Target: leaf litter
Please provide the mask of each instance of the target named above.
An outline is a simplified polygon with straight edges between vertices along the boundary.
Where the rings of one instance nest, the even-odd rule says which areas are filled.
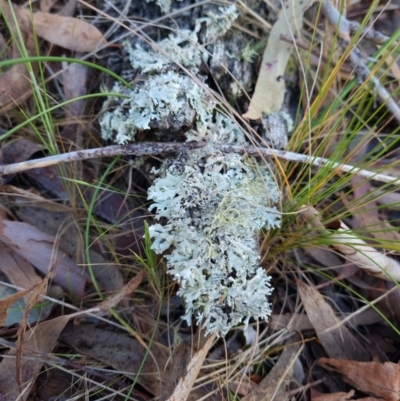
[[[84,293],[84,288],[90,277],[70,257],[55,247],[56,242],[55,237],[41,232],[36,228],[26,223],[8,220],[4,216],[0,216],[0,240],[33,265],[42,273],[46,275],[50,272],[54,273],[53,282],[58,284],[72,296],[77,297],[82,297]]]
[[[106,167],[103,163],[76,163],[63,170],[46,167],[4,178],[0,202],[3,206],[0,221],[0,279],[0,344],[7,349],[0,364],[0,399],[13,401],[37,397],[47,387],[51,393],[39,397],[59,397],[63,391],[68,399],[83,393],[80,383],[86,380],[86,390],[99,392],[107,398],[132,396],[145,399],[228,399],[232,394],[244,400],[301,398],[321,401],[353,399],[357,389],[357,399],[400,399],[397,363],[392,362],[398,340],[388,329],[390,325],[386,320],[397,313],[396,290],[390,288],[391,280],[399,278],[397,256],[376,248],[374,240],[398,243],[397,227],[385,221],[374,200],[361,204],[353,215],[354,199],[341,199],[352,218],[336,219],[336,228],[326,226],[322,213],[298,208],[299,222],[309,228],[305,240],[329,235],[336,246],[308,245],[292,254],[290,247],[268,267],[278,276],[270,326],[251,324],[244,341],[241,329],[225,342],[195,334],[180,321],[183,306],[172,285],[161,290],[163,260],[157,260],[143,239],[144,211],[118,188],[125,188],[118,170],[131,168],[135,173],[127,188],[145,186],[155,161],[135,160],[130,164],[123,162],[106,179],[106,184],[96,191]],[[52,1],[40,0],[40,12],[0,3],[0,8],[10,23],[11,33],[17,33],[11,15],[13,10],[29,56],[36,56],[35,35],[45,40],[39,42],[44,51],[75,52],[74,57],[83,58],[85,52],[96,52],[109,44],[101,30],[71,13],[72,6],[87,11],[85,3],[68,2],[64,7]],[[288,65],[295,49],[281,38],[290,35],[300,42],[303,22],[313,18],[307,10],[313,4],[316,11],[319,2],[310,1],[279,10],[272,8],[276,15],[265,26],[273,25],[265,51],[251,102],[238,110],[248,119],[257,120],[262,114],[280,110],[285,101]],[[65,107],[57,116],[66,122],[56,125],[59,144],[65,150],[98,144],[97,127],[84,112],[99,109],[80,100]],[[17,64],[0,75],[0,109],[12,121],[21,121],[18,110],[29,114],[31,87],[29,73],[24,64]],[[59,65],[62,100],[69,100],[90,92],[93,71],[79,64]],[[2,144],[2,164],[29,159],[47,151],[25,128],[17,137]],[[380,312],[361,306],[338,285],[338,281],[345,282],[367,297],[364,303],[376,303]],[[364,183],[354,180],[349,181],[355,200],[377,189],[372,182]],[[299,270],[306,264],[333,275],[322,280]],[[88,206],[93,202],[93,216],[87,243],[84,230]],[[14,38],[9,53],[14,60],[22,55]],[[158,5],[142,4],[154,13],[148,20],[156,20]],[[246,2],[239,2],[248,16],[255,14]],[[225,96],[226,78],[215,82]],[[77,319],[68,314],[78,309],[87,312]],[[381,295],[392,303],[385,309],[379,304]],[[156,34],[149,29],[150,39],[165,34],[159,26]],[[150,131],[143,136],[160,138],[160,133]],[[387,57],[387,62],[395,77],[397,70]],[[66,376],[55,374],[62,365]],[[324,58],[323,68],[328,68],[329,60]],[[173,141],[180,139],[178,132],[173,134]],[[286,262],[284,271],[275,268]],[[380,337],[370,334],[374,331],[383,333]],[[288,240],[285,233],[277,242]],[[139,260],[148,264],[144,271]],[[374,281],[361,275],[372,274]],[[342,376],[327,374],[334,370]],[[51,382],[61,384],[52,389]],[[112,61],[113,53],[105,54]],[[267,71],[265,65],[274,67]]]
[[[24,63],[17,63],[7,71],[1,74],[0,79],[0,111],[4,112],[13,108],[28,98],[31,94],[31,84],[28,70]],[[21,13],[21,9],[18,7],[11,8],[6,0],[0,1],[0,9],[3,17],[8,23],[13,36],[12,43],[12,58],[15,59],[22,57],[17,40],[17,36],[18,32],[15,23],[16,20],[22,36],[27,54],[32,57],[35,53],[35,47],[33,33],[30,19]]]

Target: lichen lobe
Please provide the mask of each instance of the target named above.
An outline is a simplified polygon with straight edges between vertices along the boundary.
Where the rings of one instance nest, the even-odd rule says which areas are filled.
[[[166,225],[156,224],[149,228],[153,242],[153,249],[157,254],[172,249],[170,254],[165,256],[169,272],[180,285],[179,293],[185,300],[187,313],[185,317],[189,324],[193,314],[199,324],[203,324],[206,332],[224,335],[233,327],[243,322],[248,325],[250,317],[267,319],[271,312],[267,298],[271,293],[270,279],[259,265],[258,233],[264,227],[268,229],[280,226],[280,213],[274,205],[279,197],[279,191],[273,178],[266,167],[259,166],[258,171],[254,170],[254,161],[250,158],[246,159],[236,154],[224,154],[213,149],[212,145],[186,153],[165,163],[159,172],[160,178],[156,179],[149,191],[148,198],[154,201],[150,209],[157,211],[156,219],[167,218]]]

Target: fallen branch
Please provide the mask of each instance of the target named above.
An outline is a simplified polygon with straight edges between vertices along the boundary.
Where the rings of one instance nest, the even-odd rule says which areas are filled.
[[[349,53],[349,59],[352,64],[359,79],[364,82],[370,79],[375,88],[381,102],[385,104],[385,105],[394,116],[399,123],[400,121],[400,108],[387,90],[371,72],[362,59],[361,53],[355,46]],[[324,0],[322,3],[322,11],[325,16],[332,25],[337,28],[340,39],[341,37],[348,45],[351,39],[350,33],[354,30],[355,26],[342,15],[339,12],[331,3],[329,0]]]
[[[17,173],[37,168],[47,167],[61,163],[86,160],[103,157],[112,157],[124,155],[134,155],[138,156],[174,153],[178,153],[203,147],[208,143],[204,142],[167,143],[145,142],[124,145],[116,145],[99,148],[76,151],[7,165],[0,165],[0,176]],[[317,167],[328,166],[332,169],[342,172],[349,172],[359,175],[368,179],[373,179],[381,182],[395,184],[400,182],[400,178],[396,178],[391,176],[359,168],[353,165],[334,162],[329,159],[320,157],[314,157],[293,152],[261,147],[224,144],[212,144],[213,147],[225,153],[230,153],[247,154],[252,156],[267,157],[271,157],[288,161],[310,164]]]

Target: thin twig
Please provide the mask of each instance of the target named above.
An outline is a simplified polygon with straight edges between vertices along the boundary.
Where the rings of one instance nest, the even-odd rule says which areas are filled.
[[[124,145],[116,145],[100,148],[76,151],[17,163],[0,166],[0,176],[17,173],[36,168],[41,168],[65,162],[69,162],[104,157],[113,157],[123,155],[153,155],[165,153],[177,153],[204,147],[208,143],[204,142],[168,143],[143,142]],[[211,144],[214,148],[225,153],[247,154],[253,156],[271,157],[289,161],[310,164],[317,167],[328,166],[332,169],[342,172],[350,172],[369,179],[373,179],[381,182],[394,184],[400,182],[400,178],[395,178],[391,176],[383,174],[379,174],[373,171],[365,170],[352,165],[332,161],[326,158],[309,156],[293,152],[253,146],[246,146],[226,144]]]
[[[322,4],[322,9],[324,14],[333,25],[339,28],[339,31],[344,34],[345,33],[349,36],[345,39],[350,40],[350,33],[355,33],[361,31],[361,37],[367,40],[380,44],[382,44],[391,38],[369,27],[367,28],[362,28],[359,22],[354,21],[350,21],[342,15],[339,12],[331,3],[329,0],[324,0]]]
[[[379,99],[381,100],[394,116],[399,123],[400,121],[400,108],[394,100],[391,95],[375,76],[371,72],[364,62],[360,52],[356,47],[349,52],[349,58],[351,62],[355,67],[355,71],[360,80],[364,81],[371,80],[377,92]],[[355,26],[350,22],[333,6],[329,0],[324,0],[322,3],[322,11],[330,23],[338,29],[338,33],[341,38],[348,43],[350,42],[351,38],[350,34]]]
[[[349,25],[349,28],[352,33],[356,33],[357,32],[361,29],[362,35],[361,33],[362,38],[373,42],[378,44],[382,44],[385,42],[390,40],[390,37],[385,35],[380,32],[369,27],[365,28],[361,28],[361,24],[355,21],[350,21],[346,20]]]
[[[164,153],[174,153],[203,147],[205,144],[200,142],[180,143],[168,143],[146,142],[141,142],[124,145],[116,145],[104,147],[70,152],[12,164],[0,166],[0,176],[3,175],[16,173],[37,168],[41,168],[62,163],[104,157],[111,157],[123,155],[134,155],[138,156],[147,155],[154,155]]]

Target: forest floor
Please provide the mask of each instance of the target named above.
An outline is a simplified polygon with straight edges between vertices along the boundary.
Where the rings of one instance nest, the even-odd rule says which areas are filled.
[[[400,152],[399,148],[400,98],[400,3],[396,1],[270,0],[204,1],[40,0],[31,3],[0,0],[0,177],[0,401],[111,400],[314,400],[400,400],[400,256]]]

